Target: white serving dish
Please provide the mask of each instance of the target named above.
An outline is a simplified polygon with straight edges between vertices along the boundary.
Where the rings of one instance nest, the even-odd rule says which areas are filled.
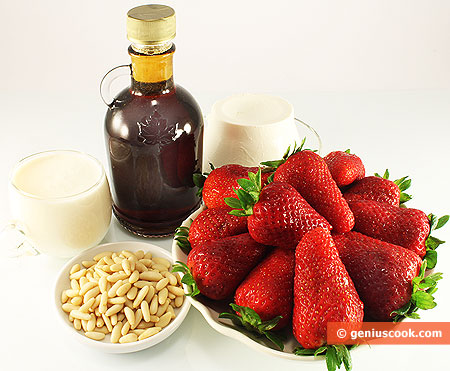
[[[121,344],[119,343],[110,343],[110,335],[106,335],[104,340],[98,341],[88,338],[80,331],[75,330],[66,313],[61,309],[61,294],[64,289],[70,288],[69,272],[72,266],[85,260],[91,260],[96,255],[101,252],[106,251],[118,252],[123,250],[127,250],[131,252],[142,250],[145,252],[151,252],[153,256],[166,258],[173,263],[171,254],[163,248],[147,243],[130,241],[124,242],[108,243],[86,250],[66,263],[59,273],[54,286],[54,297],[55,309],[63,327],[68,335],[92,348],[109,353],[130,353],[145,349],[155,345],[159,343],[171,335],[181,324],[185,318],[190,308],[190,300],[184,300],[183,305],[179,308],[175,308],[176,317],[170,322],[168,326],[155,335],[141,341]]]

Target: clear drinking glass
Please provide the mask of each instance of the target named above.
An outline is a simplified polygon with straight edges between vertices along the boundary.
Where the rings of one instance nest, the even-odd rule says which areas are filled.
[[[25,253],[43,253],[63,258],[75,256],[80,252],[96,245],[103,239],[110,225],[112,204],[108,181],[102,164],[92,156],[81,152],[66,150],[55,150],[34,154],[23,159],[16,165],[11,174],[9,184],[9,198],[13,219],[3,230],[2,239],[8,238],[9,256],[16,256]]]

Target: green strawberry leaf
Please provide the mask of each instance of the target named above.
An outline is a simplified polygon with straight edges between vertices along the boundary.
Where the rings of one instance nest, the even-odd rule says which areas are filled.
[[[430,223],[430,229],[431,231],[434,230],[437,224],[437,220],[438,220],[437,216],[431,213],[427,216]]]
[[[437,262],[437,251],[436,251],[432,249],[427,249],[426,254],[424,258],[427,262],[427,267],[430,269],[432,269],[436,266]]]
[[[206,179],[206,178],[207,173],[203,174],[199,172],[195,172],[194,174],[193,172],[193,182],[194,184],[198,189],[197,193],[196,193],[198,197],[202,197],[202,193],[204,184]]]
[[[188,227],[180,226],[182,227],[178,227],[175,231],[174,240],[177,241],[177,244],[180,248],[185,254],[188,254],[192,248],[188,238],[189,236],[189,229]]]
[[[433,308],[437,305],[434,301],[434,297],[430,294],[424,291],[418,291],[414,293],[413,293],[411,297],[411,301],[419,308],[422,309],[431,309]]]
[[[412,196],[403,192],[406,190],[411,186],[411,179],[407,179],[410,177],[406,176],[404,177],[403,177],[393,181],[399,188],[400,190],[400,207],[404,207],[404,204],[408,201],[412,199]],[[382,177],[379,173],[374,173],[375,176],[385,179],[389,179],[390,174],[388,170],[389,169],[386,169]]]
[[[328,371],[336,371],[337,368],[339,363],[337,357],[336,350],[334,347],[330,346],[331,347],[327,348],[327,351],[325,355],[327,368]]]
[[[446,215],[440,218],[439,219],[437,225],[435,229],[438,229],[442,227],[449,221],[450,217],[449,215]]]
[[[437,282],[443,278],[443,273],[435,273],[425,276],[426,271],[428,267],[428,260],[424,259],[417,277],[412,280],[412,293],[410,301],[400,308],[392,312],[391,315],[395,315],[392,321],[397,322],[406,317],[415,319],[419,319],[420,317],[418,313],[416,313],[418,309],[428,310],[434,308],[436,305],[433,295],[437,288]]]
[[[238,199],[231,197],[224,198],[225,203],[234,209],[229,212],[229,214],[239,216],[248,216],[253,214],[253,207],[259,200],[259,196],[262,188],[261,179],[261,169],[260,167],[256,173],[249,172],[248,175],[249,179],[243,178],[237,180],[238,184],[243,189],[232,189],[237,194]]]
[[[315,350],[307,349],[313,351],[314,356],[315,356],[325,353],[327,349],[327,346],[324,346],[320,347]]]
[[[348,154],[352,154],[351,153],[350,149],[346,149],[344,152]]]
[[[183,278],[182,276],[181,282],[185,284],[188,288],[189,293],[185,293],[185,295],[193,297],[199,294],[200,294],[200,292],[196,283],[189,268],[188,267],[185,263],[178,261],[175,262],[177,263],[173,265],[172,273],[174,273],[178,272],[183,273]]]
[[[282,317],[278,316],[270,320],[263,322],[258,314],[252,308],[241,306],[231,303],[230,305],[235,313],[224,312],[219,314],[219,318],[224,318],[232,320],[235,325],[239,327],[243,327],[247,330],[259,336],[264,336],[274,344],[281,350],[284,350],[283,338],[278,334],[272,331]]]
[[[326,351],[326,347],[322,347],[317,349],[318,350],[298,347],[294,350],[294,354],[297,355],[303,355],[308,356],[312,355],[314,356],[321,355],[322,351],[321,350],[318,354],[319,349],[325,348]]]
[[[300,346],[294,349],[294,354],[301,356],[314,356],[325,355],[325,358],[328,371],[335,371],[341,368],[342,364],[344,365],[346,371],[351,371],[352,367],[352,363],[350,351],[358,345],[345,346],[347,345],[338,344],[340,345],[328,345],[322,346],[316,349],[307,349]]]
[[[229,206],[235,209],[239,209],[241,206],[241,204],[239,200],[233,197],[226,197],[228,198],[224,198],[225,203]]]
[[[294,144],[292,151],[291,150],[291,146],[288,146],[288,147],[282,158],[283,159],[262,162],[259,164],[272,168],[273,170],[277,169],[280,165],[284,164],[289,157],[303,150],[308,150],[303,148],[305,144],[306,140],[306,137],[304,137],[301,142],[300,146],[297,147],[297,145],[295,141]],[[313,151],[316,152],[316,150]]]
[[[436,266],[437,262],[437,255],[436,248],[442,244],[446,242],[431,235],[431,231],[433,231],[443,227],[448,221],[450,217],[449,215],[445,215],[439,218],[431,213],[427,216],[430,223],[430,234],[425,242],[426,250],[426,254],[424,258],[428,262],[427,269],[432,269]]]

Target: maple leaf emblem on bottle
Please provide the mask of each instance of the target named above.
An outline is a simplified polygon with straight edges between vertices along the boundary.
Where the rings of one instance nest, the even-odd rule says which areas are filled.
[[[139,128],[138,137],[143,143],[148,144],[165,144],[170,143],[175,135],[175,128],[167,125],[168,121],[161,116],[156,110],[153,114],[143,118],[140,122],[137,122],[138,128]]]

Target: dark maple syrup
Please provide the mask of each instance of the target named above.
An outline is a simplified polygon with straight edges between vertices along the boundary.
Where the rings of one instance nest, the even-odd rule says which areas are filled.
[[[131,46],[128,51],[132,59],[132,69],[131,86],[118,94],[110,105],[105,118],[105,134],[111,169],[111,181],[115,215],[123,226],[134,233],[146,236],[161,236],[173,233],[186,217],[199,206],[200,202],[192,177],[194,172],[201,171],[203,126],[202,114],[198,105],[190,93],[180,86],[174,84],[172,73],[172,57],[175,49],[173,45],[163,53],[149,55],[137,52]],[[147,72],[158,75],[150,78],[143,76]]]

